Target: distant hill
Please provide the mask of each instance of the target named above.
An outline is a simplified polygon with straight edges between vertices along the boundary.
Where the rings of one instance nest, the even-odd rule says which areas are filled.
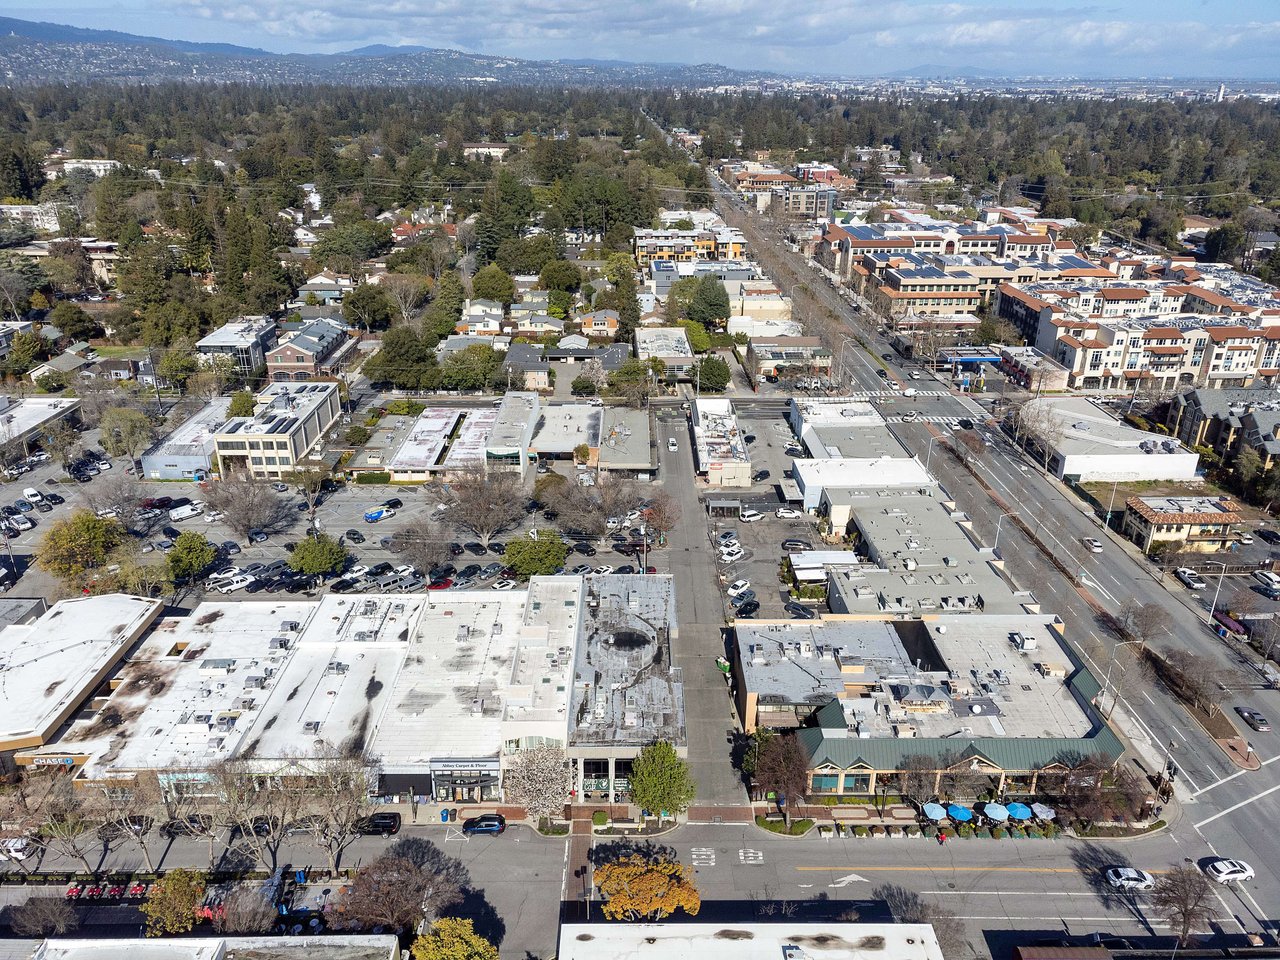
[[[240,56],[271,56],[267,51],[221,43],[204,43],[139,36],[117,31],[82,28],[55,23],[27,21],[8,17],[0,17],[0,35],[14,35],[48,42],[121,44],[162,46],[182,51]]]
[[[479,55],[456,50],[376,44],[337,54],[281,54],[229,44],[196,43],[0,17],[0,70],[8,84],[51,82],[92,82],[151,83],[178,80],[228,82],[329,83],[380,85],[506,84],[540,86],[657,87],[691,88],[749,83],[778,78],[778,74],[733,69],[716,64],[654,64],[601,60],[548,61]]]

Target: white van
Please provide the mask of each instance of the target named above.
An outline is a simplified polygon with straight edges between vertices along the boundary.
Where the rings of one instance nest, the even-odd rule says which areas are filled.
[[[23,491],[23,498],[34,504],[41,502],[45,499],[36,488],[25,488]]]
[[[194,502],[169,510],[169,516],[171,521],[176,522],[192,518],[201,515],[204,509],[202,504],[198,502]]]
[[[11,838],[0,842],[0,861],[19,861],[27,859],[31,852],[30,842],[25,838]]]

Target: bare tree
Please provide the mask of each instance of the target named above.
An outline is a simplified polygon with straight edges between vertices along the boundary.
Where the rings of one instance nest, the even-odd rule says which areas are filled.
[[[887,884],[875,888],[872,892],[874,897],[883,901],[896,921],[900,923],[926,923],[932,925],[943,955],[947,958],[957,958],[963,952],[965,945],[963,924],[954,913],[925,901],[919,893],[897,885]]]
[[[476,535],[486,547],[491,538],[523,517],[524,493],[519,479],[514,473],[496,470],[487,474],[481,465],[464,468],[449,484],[449,490],[454,502],[448,516],[456,523]]]
[[[150,839],[157,817],[165,815],[161,787],[156,772],[140,772],[131,782],[114,784],[103,788],[103,830],[118,834],[124,841],[136,846],[141,853],[148,871],[155,870],[150,848]]]
[[[86,853],[99,841],[98,832],[102,820],[95,819],[92,804],[94,799],[91,795],[75,790],[71,783],[71,776],[59,773],[53,773],[42,777],[42,782],[35,785],[39,796],[35,807],[40,817],[40,835],[46,849],[58,855],[79,861],[86,873],[94,872]]]
[[[664,490],[659,490],[650,499],[650,504],[646,511],[646,523],[649,529],[655,533],[661,535],[667,534],[679,524],[681,517],[681,506],[674,496]]]
[[[1193,930],[1208,927],[1217,915],[1212,888],[1208,880],[1199,869],[1192,865],[1176,865],[1157,879],[1152,894],[1152,903],[1156,912],[1167,919],[1178,934],[1180,946],[1187,943]]]
[[[134,518],[142,496],[142,489],[136,479],[122,470],[113,470],[107,475],[99,477],[95,483],[85,490],[85,498],[91,508],[101,514],[112,513],[125,529],[136,529],[139,523]]]
[[[155,430],[150,418],[142,411],[128,407],[114,406],[102,412],[100,440],[104,450],[113,456],[128,456],[136,468],[138,458],[154,440]]]
[[[417,275],[409,274],[388,274],[381,279],[379,286],[383,289],[402,323],[418,328],[419,310],[428,298],[429,286],[425,278]]]
[[[252,851],[256,859],[272,870],[276,868],[279,850],[287,836],[287,831],[301,810],[301,791],[292,779],[263,775],[255,770],[250,761],[236,759],[221,763],[211,770],[211,779],[220,800],[216,807],[222,823],[230,829],[239,843]]]
[[[221,353],[202,357],[199,370],[190,377],[187,383],[187,394],[205,402],[223,395],[229,386],[239,380],[239,374],[234,361],[230,356]]]
[[[913,754],[903,758],[902,765],[895,775],[896,785],[901,796],[919,806],[926,802],[935,795],[937,778],[938,762],[935,757],[921,754]]]
[[[65,419],[51,426],[45,433],[41,442],[42,448],[67,471],[80,454],[82,449],[82,437]]]
[[[370,788],[376,774],[372,760],[363,754],[343,752],[330,748],[321,751],[315,759],[306,761],[314,770],[307,809],[311,811],[312,839],[328,856],[330,875],[336,874],[343,851],[357,839],[361,821],[371,813]]]
[[[79,922],[78,916],[73,906],[63,897],[36,896],[10,908],[8,915],[8,924],[14,933],[20,936],[37,937],[60,936],[77,929]]]
[[[277,532],[286,528],[295,518],[296,514],[288,500],[275,492],[269,482],[245,473],[236,473],[210,485],[206,495],[206,502],[209,509],[223,512],[226,524],[247,540],[251,531],[258,530]]]
[[[321,500],[325,487],[331,480],[331,473],[325,466],[301,463],[285,477],[284,481],[295,486],[306,504],[308,520],[314,529],[316,511]]]
[[[1167,669],[1166,676],[1182,697],[1212,716],[1220,712],[1219,694],[1227,679],[1227,672],[1215,659],[1193,653],[1183,648],[1167,647],[1161,653]]]
[[[427,869],[408,858],[387,853],[362,868],[348,886],[347,891],[335,905],[333,926],[343,929],[366,929],[384,927],[399,931],[414,929],[423,919],[431,920],[439,916],[442,910],[459,901],[463,895],[461,889],[445,871],[437,873]]]
[[[1122,606],[1117,618],[1120,629],[1130,638],[1140,641],[1140,648],[1144,650],[1153,641],[1168,632],[1172,622],[1170,615],[1164,607],[1156,603],[1143,604],[1131,599]]]
[[[504,775],[504,789],[506,797],[511,803],[521,806],[533,817],[550,817],[563,815],[571,784],[567,756],[562,748],[546,745],[520,751],[512,758]]]
[[[784,734],[768,738],[762,743],[755,765],[754,778],[760,787],[787,799],[781,808],[789,823],[790,808],[802,803],[808,791],[808,760],[794,735]]]
[[[261,888],[238,886],[223,899],[221,915],[214,921],[214,926],[220,933],[231,934],[250,934],[265,933],[271,930],[278,918],[275,906],[265,897]]]

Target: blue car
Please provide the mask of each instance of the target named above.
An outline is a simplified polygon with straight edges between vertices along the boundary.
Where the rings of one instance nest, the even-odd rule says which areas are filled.
[[[503,833],[506,828],[505,818],[499,814],[487,814],[467,819],[462,826],[462,832],[466,835],[481,834],[485,833],[497,835]]]

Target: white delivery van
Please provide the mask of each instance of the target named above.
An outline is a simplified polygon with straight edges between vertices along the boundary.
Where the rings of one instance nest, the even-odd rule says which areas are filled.
[[[203,504],[196,502],[170,509],[169,516],[171,521],[176,522],[192,518],[203,514]]]

